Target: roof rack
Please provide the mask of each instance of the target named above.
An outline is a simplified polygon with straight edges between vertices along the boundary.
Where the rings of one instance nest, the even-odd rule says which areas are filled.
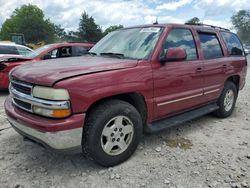
[[[227,31],[231,31],[229,29],[220,27],[218,26],[211,25],[199,23],[184,23],[187,25],[191,25],[200,26],[211,27],[209,28],[219,29]]]

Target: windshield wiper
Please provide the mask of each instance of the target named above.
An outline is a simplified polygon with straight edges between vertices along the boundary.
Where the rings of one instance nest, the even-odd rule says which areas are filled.
[[[105,53],[100,53],[101,56],[104,55],[110,56],[111,57],[124,58],[124,54],[119,53],[107,52]]]

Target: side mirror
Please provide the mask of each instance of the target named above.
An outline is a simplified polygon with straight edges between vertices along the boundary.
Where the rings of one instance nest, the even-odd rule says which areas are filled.
[[[43,57],[43,60],[50,59],[51,59],[51,55],[47,54]]]
[[[187,56],[186,50],[182,48],[169,48],[166,53],[165,56],[164,56],[160,58],[160,62],[176,61],[181,61],[186,60]]]

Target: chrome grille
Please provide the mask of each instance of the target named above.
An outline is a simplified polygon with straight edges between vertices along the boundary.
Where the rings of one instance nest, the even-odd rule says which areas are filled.
[[[17,106],[24,110],[31,111],[32,111],[32,107],[31,104],[28,103],[17,99],[13,98],[13,103]]]
[[[23,110],[30,112],[32,112],[32,105],[28,102],[24,100],[21,99],[23,98],[19,96],[21,95],[25,96],[30,96],[31,98],[32,88],[33,86],[30,84],[29,84],[14,80],[11,80],[10,88],[9,89],[11,94],[12,92],[13,97],[12,101],[14,105]],[[17,91],[20,95],[16,95],[15,94]]]
[[[31,95],[32,89],[32,85],[16,81],[11,81],[11,86],[16,90],[19,92],[29,95]]]

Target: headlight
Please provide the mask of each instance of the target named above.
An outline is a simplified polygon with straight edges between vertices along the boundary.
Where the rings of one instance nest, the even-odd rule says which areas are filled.
[[[44,99],[55,100],[69,100],[69,94],[67,90],[63,89],[58,89],[47,87],[40,86],[36,86],[33,88],[32,95],[35,97]]]
[[[67,117],[71,115],[71,110],[69,100],[70,99],[68,91],[64,89],[57,89],[48,87],[38,86],[34,86],[32,92],[33,97],[38,98],[45,101],[43,102],[41,102],[43,105],[35,104],[32,109],[35,114],[37,114],[48,117],[59,118],[63,118]],[[47,106],[44,106],[44,104],[44,103],[48,102]]]

